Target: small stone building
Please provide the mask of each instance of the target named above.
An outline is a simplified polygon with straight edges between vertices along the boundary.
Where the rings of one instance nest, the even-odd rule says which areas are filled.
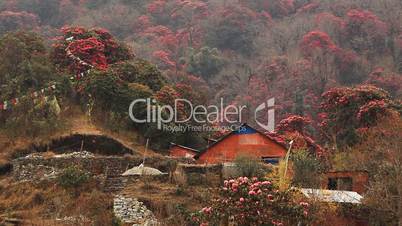
[[[329,190],[339,190],[354,191],[360,194],[364,194],[366,190],[368,185],[368,181],[369,177],[367,171],[331,171],[324,174],[321,186]]]

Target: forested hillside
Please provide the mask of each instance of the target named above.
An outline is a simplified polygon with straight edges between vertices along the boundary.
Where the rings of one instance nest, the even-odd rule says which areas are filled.
[[[370,217],[381,225],[402,224],[402,156],[401,152],[402,70],[402,0],[129,0],[0,0],[0,141],[5,137],[4,150],[13,145],[13,140],[32,140],[58,133],[70,127],[72,119],[85,115],[95,124],[113,131],[124,131],[140,137],[135,141],[144,144],[147,139],[151,140],[150,148],[164,154],[171,142],[200,149],[208,145],[209,139],[219,138],[228,131],[210,131],[178,133],[160,130],[155,123],[136,124],[130,120],[128,109],[131,102],[139,98],[154,98],[158,104],[174,105],[176,99],[184,98],[198,105],[222,104],[245,105],[252,110],[271,98],[275,98],[276,130],[266,133],[276,141],[288,144],[292,140],[294,149],[309,151],[308,155],[320,163],[320,170],[366,170],[372,179],[367,194],[367,203],[375,210],[382,209],[386,213],[370,211]],[[146,104],[133,108],[135,117],[146,117]],[[186,118],[191,110],[179,104],[179,118]],[[242,121],[258,128],[250,112]],[[211,123],[216,128],[229,122]],[[265,120],[266,114],[257,116]],[[199,124],[193,120],[186,124]]]
[[[163,88],[145,84],[154,91],[168,92],[168,95],[191,96],[201,103],[218,103],[222,97],[226,103],[245,104],[253,108],[270,97],[276,97],[277,122],[291,114],[305,115],[313,121],[311,131],[319,137],[320,123],[326,123],[330,109],[323,109],[320,104],[328,100],[323,94],[328,91],[342,95],[359,92],[376,92],[372,85],[387,91],[387,102],[401,98],[402,45],[401,22],[401,2],[394,0],[368,1],[281,1],[201,1],[164,0],[152,1],[70,1],[26,1],[10,0],[1,2],[0,25],[1,34],[22,29],[31,30],[44,39],[43,49],[47,48],[50,53],[51,45],[56,49],[51,57],[58,66],[68,67],[73,74],[80,71],[64,62],[61,49],[67,45],[55,42],[61,34],[60,29],[64,27],[64,38],[68,36],[65,26],[75,26],[70,35],[84,33],[86,28],[99,27],[108,31],[132,50],[132,54],[156,64],[167,83]],[[107,52],[105,59],[94,56],[81,56],[96,63],[97,68],[106,70],[120,59],[111,47],[113,43],[103,43]],[[35,72],[39,77],[35,83],[59,79],[60,68],[53,72],[41,66],[45,73]],[[82,48],[86,45],[94,46],[98,44],[95,39],[89,39],[84,35],[85,41],[75,44],[74,48]],[[3,63],[3,81],[8,77],[21,76],[20,71],[12,73]],[[10,99],[19,95],[2,90],[3,99]],[[360,102],[358,107],[362,107],[372,100],[368,99]],[[372,102],[373,107],[381,108],[378,102]],[[339,88],[361,86],[353,90]],[[354,126],[345,121],[343,125]]]

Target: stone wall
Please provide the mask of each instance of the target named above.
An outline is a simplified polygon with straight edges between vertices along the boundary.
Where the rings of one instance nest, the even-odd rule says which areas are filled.
[[[141,164],[143,160],[142,156],[136,156],[132,155],[128,156],[96,156],[88,152],[75,152],[73,153],[58,155],[48,157],[43,154],[39,153],[32,154],[25,157],[18,158],[12,161],[13,169],[12,173],[15,180],[20,181],[26,180],[31,181],[38,181],[48,179],[53,179],[66,168],[73,166],[77,166],[91,175],[100,180],[101,184],[106,191],[117,191],[123,188],[128,178],[120,175],[128,169]],[[146,158],[146,165],[152,167],[156,168],[164,172],[168,172],[169,163],[170,159],[161,157]]]
[[[155,226],[159,225],[153,213],[149,210],[147,208],[143,203],[134,198],[131,198],[120,195],[118,195],[114,198],[113,209],[115,216],[119,218],[123,222],[129,224],[136,225],[140,225]]]

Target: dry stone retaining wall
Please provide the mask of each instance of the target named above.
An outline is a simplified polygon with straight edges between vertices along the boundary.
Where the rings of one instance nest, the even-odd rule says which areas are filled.
[[[154,215],[143,203],[139,201],[135,198],[131,198],[120,195],[117,195],[114,199],[114,203],[113,208],[115,216],[119,218],[123,222],[128,224],[132,224],[136,226],[156,226],[160,225]]]

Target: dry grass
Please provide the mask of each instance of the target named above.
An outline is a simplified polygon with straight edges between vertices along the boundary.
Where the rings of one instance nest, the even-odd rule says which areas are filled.
[[[181,187],[177,185],[166,182],[156,181],[158,180],[144,182],[144,181],[140,179],[127,185],[127,186],[122,192],[125,196],[137,198],[146,204],[148,208],[150,208],[156,216],[160,220],[168,225],[183,225],[180,223],[169,221],[171,220],[180,218],[177,211],[177,206],[179,205],[184,207],[190,211],[198,211],[207,205],[208,200],[217,196],[217,189],[207,188],[203,186]]]
[[[144,154],[145,148],[142,138],[139,134],[133,131],[112,131],[103,126],[102,122],[98,120],[99,121],[90,120],[80,107],[72,104],[70,104],[68,108],[64,110],[61,116],[64,122],[64,126],[60,130],[48,135],[39,137],[31,138],[24,137],[10,138],[0,131],[0,161],[9,161],[12,157],[15,150],[21,150],[28,149],[31,144],[48,143],[52,140],[57,138],[74,134],[104,135],[112,138],[116,140],[131,149],[134,150],[140,154]],[[161,155],[151,150],[147,150],[147,156],[161,156]]]
[[[111,225],[112,217],[112,197],[96,189],[93,185],[89,184],[85,186],[77,193],[66,190],[50,182],[45,182],[38,184],[34,184],[27,182],[17,183],[13,183],[8,179],[3,179],[0,183],[6,185],[0,188],[0,222],[7,218],[14,218],[23,220],[23,225],[64,225],[68,224],[75,225],[87,225],[88,221],[98,225]],[[70,217],[76,217],[76,220],[73,218],[69,221],[57,221],[58,218]]]

